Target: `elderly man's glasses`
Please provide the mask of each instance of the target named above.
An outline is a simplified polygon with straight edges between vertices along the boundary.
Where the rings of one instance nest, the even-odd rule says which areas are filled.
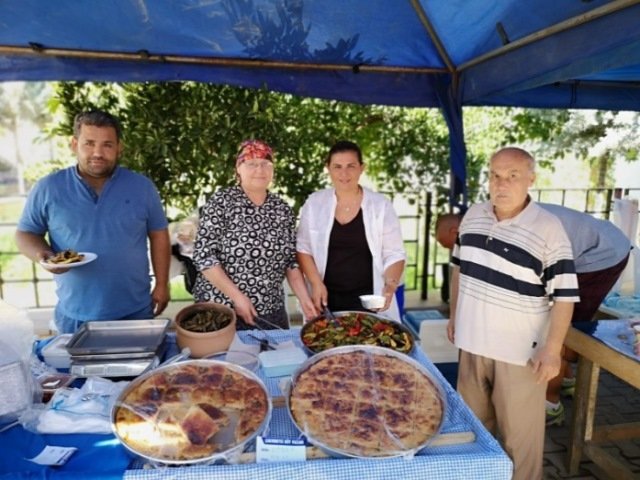
[[[262,169],[265,170],[272,170],[273,168],[273,163],[269,161],[256,161],[250,160],[252,161],[246,161],[241,164],[245,165],[247,169],[252,170]]]

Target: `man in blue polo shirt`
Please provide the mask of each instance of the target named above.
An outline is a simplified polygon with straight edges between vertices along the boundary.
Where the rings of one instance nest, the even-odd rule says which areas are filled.
[[[157,191],[149,178],[117,165],[122,150],[121,129],[118,120],[106,112],[91,111],[76,115],[71,147],[77,158],[77,165],[53,173],[40,180],[31,191],[19,222],[15,237],[19,251],[32,260],[39,262],[62,250],[69,249],[97,254],[96,260],[76,268],[45,265],[54,275],[58,300],[55,312],[55,324],[60,333],[73,333],[82,322],[93,320],[137,319],[152,318],[164,310],[169,300],[168,274],[170,261],[170,245],[167,220]],[[152,290],[147,247],[148,238],[155,282]]]

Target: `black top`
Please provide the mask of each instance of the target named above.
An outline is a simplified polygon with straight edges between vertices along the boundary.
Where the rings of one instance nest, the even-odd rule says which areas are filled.
[[[330,235],[327,264],[324,279],[328,292],[329,308],[334,311],[351,310],[364,310],[358,297],[360,295],[373,293],[373,275],[372,256],[366,238],[362,212],[361,208],[355,218],[350,222],[344,225],[335,220]]]

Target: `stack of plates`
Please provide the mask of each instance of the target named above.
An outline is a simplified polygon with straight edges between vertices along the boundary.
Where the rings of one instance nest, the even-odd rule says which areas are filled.
[[[145,319],[139,320],[92,321],[85,322],[69,341],[66,347],[71,357],[71,365],[70,370],[73,375],[84,377],[92,376],[111,377],[134,377],[159,364],[160,359],[164,353],[166,332],[171,322],[169,319]]]

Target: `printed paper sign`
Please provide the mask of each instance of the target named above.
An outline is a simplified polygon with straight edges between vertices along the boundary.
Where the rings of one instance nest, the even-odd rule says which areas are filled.
[[[306,445],[304,440],[281,439],[271,438],[265,438],[258,436],[256,442],[256,463],[277,462],[306,461]]]
[[[74,447],[46,446],[36,457],[27,460],[37,464],[49,466],[60,466],[65,464],[73,453],[78,449]]]

